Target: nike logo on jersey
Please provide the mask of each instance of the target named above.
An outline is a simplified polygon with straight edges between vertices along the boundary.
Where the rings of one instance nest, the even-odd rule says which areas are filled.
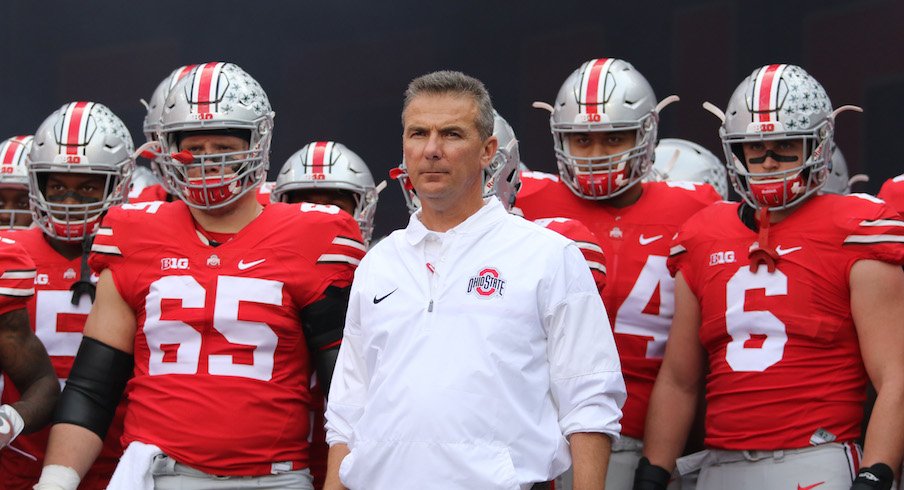
[[[779,256],[783,256],[802,249],[802,247],[801,246],[793,247],[785,249],[782,249],[780,245],[776,247],[775,251]]]
[[[389,293],[379,298],[375,297],[373,298],[373,302],[374,304],[378,304],[398,290],[398,288],[395,289]]]
[[[238,269],[242,271],[263,263],[266,259],[261,259],[259,260],[246,263],[242,260],[238,263]]]
[[[641,245],[647,245],[656,241],[664,237],[662,236],[664,235],[658,235],[650,237],[645,237],[642,233],[639,237],[639,241]]]
[[[810,485],[806,486],[802,486],[798,483],[797,488],[799,490],[810,490],[816,487],[824,484],[826,482],[820,482]]]

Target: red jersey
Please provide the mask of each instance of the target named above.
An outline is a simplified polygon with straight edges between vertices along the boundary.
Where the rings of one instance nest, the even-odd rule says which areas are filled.
[[[34,294],[34,280],[36,275],[35,266],[23,247],[14,240],[6,237],[0,237],[0,315],[26,307],[27,302]]]
[[[852,265],[863,258],[904,265],[904,220],[873,196],[857,195],[823,195],[811,197],[785,219],[770,226],[769,241],[779,256],[772,274],[762,264],[755,273],[750,271],[749,250],[758,235],[741,222],[738,203],[721,203],[698,214],[686,223],[676,240],[668,265],[672,272],[680,271],[701,305],[700,340],[708,355],[709,372],[706,382],[706,440],[708,447],[732,450],[773,450],[809,447],[812,443],[829,442],[825,430],[842,443],[859,438],[867,376],[860,354],[858,340],[851,313],[849,279]]]
[[[533,221],[541,226],[556,232],[565,237],[571,239],[582,252],[595,281],[598,291],[602,292],[606,283],[606,274],[605,255],[598,239],[587,227],[577,220],[566,218],[544,218]]]
[[[904,217],[904,174],[903,174],[886,181],[882,186],[878,194],[878,197],[886,202],[891,207]]]
[[[12,238],[26,250],[36,265],[36,274],[32,282],[35,293],[26,303],[32,329],[44,345],[62,387],[67,379],[82,338],[82,331],[92,304],[89,296],[83,295],[76,306],[71,303],[73,294],[70,288],[79,278],[81,267],[81,256],[70,261],[52,248],[39,227],[26,230],[7,232],[7,236]],[[50,426],[38,432],[20,435],[12,444],[12,449],[5,448],[0,457],[0,489],[29,489],[38,482],[48,441]],[[104,489],[109,481],[123,451],[119,441],[122,435],[123,407],[120,406],[105,439],[102,452],[80,485],[81,489]],[[6,377],[1,398],[3,403],[11,403],[20,399],[20,394]]]
[[[164,187],[160,184],[154,184],[138,190],[137,192],[130,192],[127,202],[134,203],[161,201],[168,201],[168,194]]]
[[[266,206],[271,203],[271,195],[272,191],[275,187],[276,183],[274,182],[264,182],[257,190],[256,196],[258,201],[261,205]]]
[[[661,364],[674,310],[674,281],[666,267],[670,243],[682,223],[699,210],[721,198],[709,185],[680,182],[660,182],[642,183],[643,193],[637,202],[624,208],[616,208],[603,201],[587,200],[576,196],[556,176],[534,172],[522,172],[522,188],[517,197],[516,204],[528,219],[562,216],[579,220],[598,237],[607,261],[607,284],[601,295],[613,329],[628,395],[623,411],[622,434],[641,440],[652,387]]]
[[[138,441],[156,445],[177,461],[213,475],[269,475],[273,469],[300,469],[308,466],[308,446],[311,364],[299,317],[303,309],[322,298],[327,286],[347,287],[365,250],[356,222],[336,206],[272,204],[230,240],[216,247],[202,240],[187,206],[182,202],[126,204],[108,211],[92,247],[91,266],[97,272],[110,269],[118,291],[135,313],[137,324],[134,352],[134,376],[127,385],[128,406],[123,444]]]

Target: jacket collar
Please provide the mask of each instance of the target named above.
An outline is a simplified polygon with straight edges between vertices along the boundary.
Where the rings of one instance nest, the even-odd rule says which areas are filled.
[[[451,236],[479,232],[494,225],[499,221],[508,215],[501,203],[496,197],[491,197],[484,200],[484,205],[477,211],[460,224],[445,232],[446,236]],[[408,226],[406,227],[405,234],[406,239],[410,245],[415,246],[421,242],[430,234],[435,232],[426,228],[420,220],[421,209],[411,215]]]

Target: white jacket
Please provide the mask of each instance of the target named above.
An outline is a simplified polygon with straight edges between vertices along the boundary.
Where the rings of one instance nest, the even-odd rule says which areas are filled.
[[[534,482],[551,480],[570,466],[570,456],[565,436],[576,432],[603,432],[617,439],[626,392],[615,345],[603,304],[582,254],[567,238],[506,212],[495,197],[470,218],[445,234],[432,286],[424,248],[429,232],[414,214],[405,230],[396,231],[369,251],[355,274],[342,346],[332,382],[327,411],[327,442],[348,444],[351,451],[340,467],[340,478],[349,489],[522,489]]]

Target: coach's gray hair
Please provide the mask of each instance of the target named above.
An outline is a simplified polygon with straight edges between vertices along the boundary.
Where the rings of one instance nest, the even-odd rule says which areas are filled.
[[[494,126],[494,111],[489,93],[482,82],[461,72],[444,70],[430,73],[414,79],[410,82],[405,93],[403,108],[403,114],[413,99],[418,96],[424,94],[434,95],[447,94],[465,95],[471,97],[476,103],[478,112],[476,120],[477,129],[481,139],[485,140],[493,134]]]

